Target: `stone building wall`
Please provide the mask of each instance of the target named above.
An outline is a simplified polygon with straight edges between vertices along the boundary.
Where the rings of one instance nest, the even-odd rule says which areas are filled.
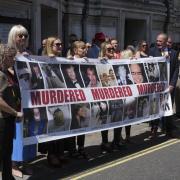
[[[31,47],[36,51],[41,44],[41,40],[46,37],[52,35],[60,36],[67,47],[68,37],[69,34],[74,33],[78,35],[78,37],[90,42],[96,32],[102,31],[108,36],[117,38],[119,40],[121,48],[135,40],[146,39],[149,43],[154,42],[156,36],[159,32],[166,31],[173,36],[176,42],[180,42],[180,0],[7,0],[0,0],[0,39],[6,41],[8,31],[13,24],[21,23],[27,27],[30,32],[31,38]]]

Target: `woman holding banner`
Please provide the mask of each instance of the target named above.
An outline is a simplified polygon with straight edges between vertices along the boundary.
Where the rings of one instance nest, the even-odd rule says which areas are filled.
[[[2,169],[2,180],[15,180],[13,176],[12,175],[12,168],[11,157],[13,145],[13,139],[15,127],[15,120],[16,118],[21,119],[23,115],[20,111],[15,108],[17,108],[19,104],[19,100],[18,100],[16,95],[15,94],[16,91],[15,84],[10,81],[12,76],[9,72],[9,68],[13,67],[14,63],[14,58],[16,54],[16,52],[14,48],[10,48],[3,45],[0,45],[0,166]]]
[[[16,124],[16,132],[15,137],[13,141],[13,146],[12,163],[12,167],[13,167],[12,171],[13,175],[20,177],[24,176],[23,175],[18,166],[19,164],[19,162],[21,162],[25,160],[29,160],[35,157],[36,153],[36,149],[34,145],[32,146],[27,146],[23,147],[23,139],[22,130],[23,128],[22,123],[17,121]],[[29,39],[29,35],[27,29],[21,25],[16,25],[11,28],[11,29],[8,36],[8,45],[10,48],[14,48],[16,51],[16,55],[25,55],[25,56],[29,55],[29,52],[27,50]],[[17,78],[15,73],[13,67],[12,67],[8,69],[10,73],[13,78],[13,83],[16,84],[17,82],[16,78]],[[32,170],[28,169],[26,169],[26,171],[28,174],[32,174]],[[16,98],[20,99],[20,94],[18,98],[17,96]],[[31,157],[27,157],[30,155],[31,153]]]
[[[78,137],[77,135],[77,140],[78,150],[77,152],[76,145],[76,137],[71,137],[66,140],[69,142],[68,145],[69,152],[71,157],[81,157],[81,156],[86,159],[87,159],[91,158],[89,156],[85,151],[84,146],[85,139],[85,135],[79,135]],[[76,59],[79,60],[76,58],[84,58],[86,55],[86,47],[84,42],[82,41],[75,41],[72,45],[72,50],[71,55],[75,61]],[[73,114],[73,116],[76,116],[74,114]],[[74,117],[72,117],[74,118],[76,117]]]
[[[57,140],[45,143],[40,145],[40,151],[45,151],[43,150],[47,149],[47,159],[50,166],[55,167],[61,167],[62,165],[62,163],[66,163],[68,159],[64,158],[64,140],[62,139],[59,140]],[[57,37],[49,37],[47,40],[46,44],[45,53],[44,55],[46,55],[53,58],[53,57],[57,57],[61,55],[62,51],[62,44],[61,40]]]

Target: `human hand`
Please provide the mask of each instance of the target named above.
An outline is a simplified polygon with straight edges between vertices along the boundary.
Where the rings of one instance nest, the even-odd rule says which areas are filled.
[[[169,86],[169,90],[170,94],[174,89],[174,86],[170,85]]]
[[[17,112],[16,117],[18,118],[22,118],[23,117],[23,113],[21,112]]]

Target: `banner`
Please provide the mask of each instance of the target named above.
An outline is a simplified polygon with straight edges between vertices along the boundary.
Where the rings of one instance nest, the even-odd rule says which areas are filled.
[[[15,69],[17,74],[21,93],[22,105],[24,116],[23,128],[24,140],[25,145],[48,141],[83,134],[90,133],[113,128],[136,124],[156,119],[164,116],[168,116],[172,114],[172,108],[170,95],[168,90],[169,68],[169,63],[164,57],[154,58],[146,58],[130,60],[110,60],[88,59],[70,60],[63,58],[53,58],[34,56],[17,56]]]

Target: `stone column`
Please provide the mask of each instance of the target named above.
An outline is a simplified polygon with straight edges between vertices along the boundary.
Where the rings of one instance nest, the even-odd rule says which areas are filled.
[[[35,53],[37,54],[38,47],[39,49],[41,45],[41,6],[39,0],[33,0],[32,3],[32,37],[29,38],[32,38],[32,46],[34,47],[32,47]]]

